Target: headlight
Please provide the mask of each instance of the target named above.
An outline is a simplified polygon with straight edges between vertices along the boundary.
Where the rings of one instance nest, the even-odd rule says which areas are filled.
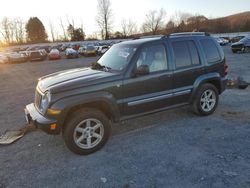
[[[44,114],[45,113],[49,105],[51,99],[51,95],[49,91],[45,93],[41,100],[41,106],[40,104],[41,108],[41,110]]]

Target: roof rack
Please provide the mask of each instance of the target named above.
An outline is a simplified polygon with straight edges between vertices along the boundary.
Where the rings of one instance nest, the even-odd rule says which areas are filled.
[[[160,38],[164,36],[165,35],[151,35],[147,36],[143,36],[139,38],[141,39],[152,38]]]
[[[210,34],[206,32],[184,32],[182,33],[173,33],[168,36],[210,36]]]
[[[155,38],[161,38],[165,36],[163,35],[149,35],[147,36],[142,36],[133,38],[133,40],[142,39]]]

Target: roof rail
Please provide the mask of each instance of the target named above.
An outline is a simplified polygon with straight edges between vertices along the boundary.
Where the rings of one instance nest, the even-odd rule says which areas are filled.
[[[184,32],[182,33],[173,33],[168,36],[210,36],[210,34],[206,32]]]
[[[149,36],[144,36],[136,37],[132,40],[142,39],[153,38],[160,38],[165,36],[163,35],[147,35]]]
[[[144,36],[140,37],[141,39],[152,38],[160,38],[164,36],[165,35],[151,35],[147,36]]]

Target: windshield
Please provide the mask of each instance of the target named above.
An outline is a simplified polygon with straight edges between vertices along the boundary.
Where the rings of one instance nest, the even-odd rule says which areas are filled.
[[[99,59],[97,63],[101,65],[103,67],[108,67],[110,70],[121,71],[125,68],[131,59],[136,50],[136,48],[132,46],[128,46],[118,45],[119,46],[114,45]]]

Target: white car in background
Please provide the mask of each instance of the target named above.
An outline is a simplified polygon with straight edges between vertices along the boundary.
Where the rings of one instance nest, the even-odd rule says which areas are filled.
[[[28,60],[27,56],[21,53],[15,52],[11,52],[13,53],[8,54],[8,57],[9,63],[19,63],[26,62]]]
[[[4,64],[9,62],[8,57],[4,54],[0,54],[0,64]]]
[[[98,50],[97,51],[98,56],[99,55],[103,55],[109,48],[109,46],[105,46],[107,45],[103,46],[99,46]]]
[[[215,37],[215,39],[221,46],[225,45],[229,43],[229,41],[221,37]]]

